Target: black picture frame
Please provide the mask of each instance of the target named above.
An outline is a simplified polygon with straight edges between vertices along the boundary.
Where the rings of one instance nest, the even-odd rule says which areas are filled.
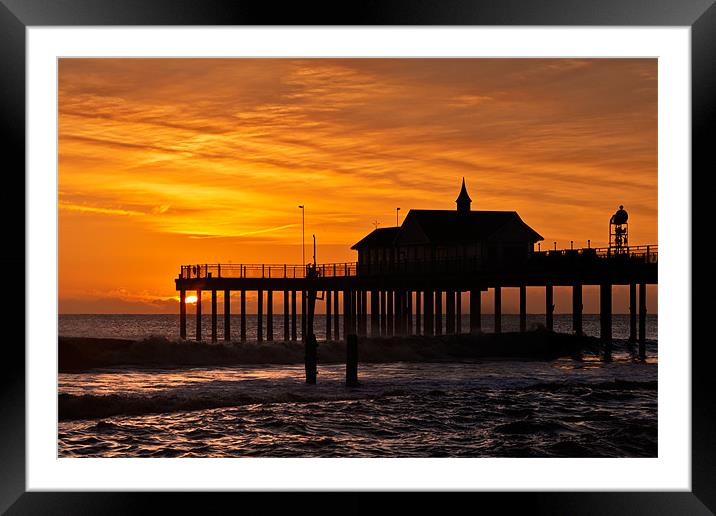
[[[713,147],[716,140],[716,7],[713,0],[370,0],[359,2],[306,3],[209,0],[0,0],[0,112],[4,136],[0,141],[2,152],[2,206],[7,214],[25,212],[24,198],[25,138],[25,40],[28,26],[177,25],[456,25],[691,26],[692,134],[692,236],[699,235],[709,219],[699,199],[709,192],[702,179],[716,169]],[[538,514],[714,514],[716,510],[716,403],[712,343],[700,332],[709,316],[708,288],[714,284],[716,264],[708,246],[702,250],[687,249],[692,259],[692,313],[692,343],[684,342],[692,351],[692,490],[688,492],[589,492],[473,493],[467,507],[484,508],[487,502],[505,512],[528,511]],[[25,407],[25,328],[7,310],[2,319],[6,330],[0,366],[0,510],[12,514],[146,513],[154,502],[159,502],[164,513],[181,506],[181,512],[204,512],[207,506],[219,507],[237,495],[210,493],[70,493],[26,492]],[[18,294],[24,291],[28,273],[25,262],[25,227],[7,215],[3,227],[7,250],[0,259],[6,287],[6,292],[14,292],[12,310],[19,310]],[[307,503],[305,494],[296,493],[272,499],[273,510],[277,500],[294,510],[309,509],[313,512],[366,512],[384,504],[374,493],[331,494]],[[424,494],[412,494],[401,502],[427,507]],[[255,494],[241,494],[240,510],[259,502]]]

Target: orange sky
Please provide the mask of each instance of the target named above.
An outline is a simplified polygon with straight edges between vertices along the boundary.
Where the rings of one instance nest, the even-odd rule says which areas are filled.
[[[395,224],[395,207],[404,216],[410,208],[452,209],[463,175],[475,209],[515,210],[551,244],[606,246],[609,217],[621,203],[629,210],[631,245],[657,243],[657,60],[651,59],[63,59],[59,60],[59,313],[176,313],[174,279],[181,263],[301,263],[301,204],[306,204],[306,235],[317,234],[319,262],[356,260],[351,246],[380,222],[382,227]],[[615,294],[615,312],[625,309],[621,288]],[[649,312],[656,313],[656,287],[649,294]],[[513,310],[509,295],[503,302],[507,312]]]

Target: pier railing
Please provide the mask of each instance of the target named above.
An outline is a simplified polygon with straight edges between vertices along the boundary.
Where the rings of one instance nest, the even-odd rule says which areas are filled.
[[[601,262],[658,263],[658,245],[624,247],[618,250],[611,248],[588,248],[535,251],[526,260],[494,261],[472,258],[451,258],[422,261],[393,261],[365,264],[350,262],[318,264],[316,268],[318,277],[337,277],[370,276],[393,274],[416,274],[461,273],[495,270],[506,268],[514,269],[522,267],[526,268],[549,265],[558,266]],[[305,278],[311,265],[279,264],[197,264],[193,265],[181,265],[179,279],[208,278]]]

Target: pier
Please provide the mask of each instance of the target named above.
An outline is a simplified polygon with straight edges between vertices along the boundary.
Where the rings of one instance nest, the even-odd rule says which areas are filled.
[[[481,295],[490,289],[494,291],[495,332],[501,332],[501,289],[518,287],[520,294],[520,331],[526,331],[526,292],[529,287],[545,288],[545,327],[553,329],[553,289],[558,286],[572,288],[573,332],[582,334],[582,298],[584,285],[600,286],[600,338],[608,345],[612,338],[612,286],[628,285],[630,294],[630,334],[639,344],[640,355],[645,355],[646,293],[648,286],[657,284],[658,246],[632,246],[615,253],[611,248],[594,248],[536,251],[521,263],[487,265],[476,260],[454,259],[373,264],[339,263],[309,265],[229,264],[182,265],[175,281],[180,301],[180,337],[186,338],[186,292],[196,292],[196,340],[203,340],[201,321],[203,292],[211,292],[211,341],[217,342],[217,294],[222,293],[224,304],[224,326],[222,338],[227,341],[233,338],[230,323],[230,294],[238,291],[240,299],[240,340],[246,340],[246,294],[253,291],[257,296],[257,340],[273,340],[273,295],[281,296],[283,306],[284,340],[305,340],[309,334],[325,335],[326,339],[345,340],[348,335],[383,336],[456,334],[461,332],[461,293],[469,292],[470,322],[468,332],[480,333]],[[314,328],[312,313],[308,322],[307,302],[310,297],[314,303],[324,303],[325,328]],[[300,332],[297,326],[297,298],[300,294],[302,304]],[[446,325],[442,328],[444,309]]]

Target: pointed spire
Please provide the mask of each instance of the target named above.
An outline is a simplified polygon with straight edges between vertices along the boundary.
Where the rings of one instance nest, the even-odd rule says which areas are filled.
[[[457,199],[456,198],[457,209],[458,213],[466,213],[470,212],[471,208],[471,203],[472,201],[467,192],[464,177],[463,177],[461,190]]]

